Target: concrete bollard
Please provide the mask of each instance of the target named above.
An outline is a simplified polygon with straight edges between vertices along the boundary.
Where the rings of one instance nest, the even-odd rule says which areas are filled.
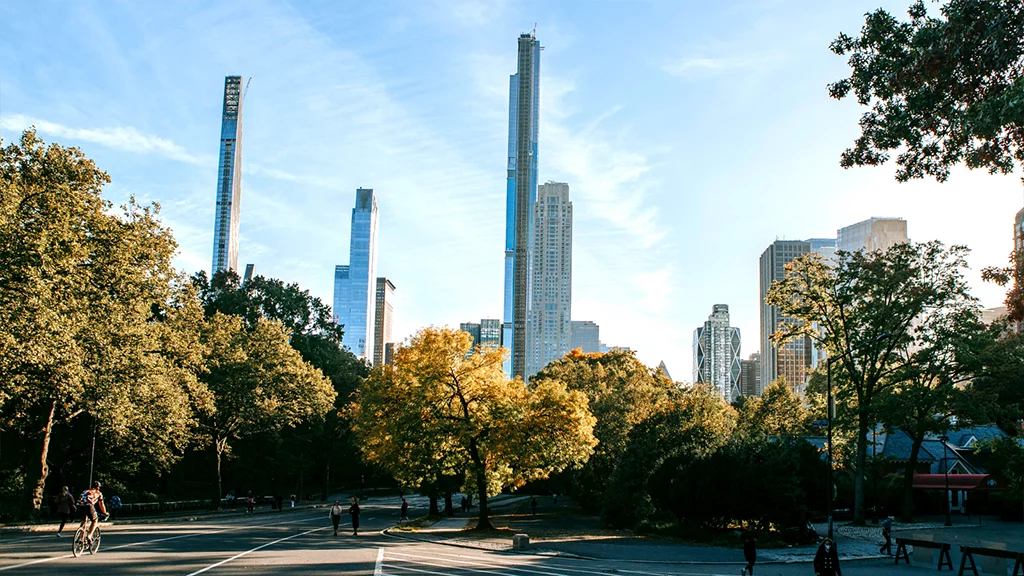
[[[526,534],[517,534],[513,536],[512,546],[514,551],[524,551],[529,549],[530,545],[529,536]]]

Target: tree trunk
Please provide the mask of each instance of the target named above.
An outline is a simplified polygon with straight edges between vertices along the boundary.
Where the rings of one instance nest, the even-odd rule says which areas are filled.
[[[454,512],[451,492],[445,491],[445,514],[450,517],[454,515]]]
[[[216,488],[217,492],[214,501],[214,505],[215,509],[220,509],[223,495],[222,486],[222,478],[221,471],[222,455],[224,443],[220,438],[215,435],[214,440],[214,444],[216,460]]]
[[[867,414],[861,413],[858,417],[858,430],[854,482],[855,492],[853,516],[853,524],[857,526],[861,526],[865,525],[865,479],[867,446],[868,418]]]
[[[46,483],[49,473],[49,467],[47,461],[53,423],[57,404],[54,400],[49,411],[46,424],[43,430],[44,434],[41,451],[40,462],[40,473],[32,494],[32,510],[36,512],[41,511],[45,498],[45,491]]]
[[[478,449],[477,443],[474,439],[470,441],[470,456],[472,460],[475,471],[476,480],[478,491],[478,501],[479,509],[477,530],[494,530],[489,518],[486,470]]]
[[[904,496],[901,514],[901,522],[913,522],[914,495],[913,490],[913,479],[919,455],[919,451],[923,442],[923,435],[913,438],[911,453],[904,472]]]
[[[429,515],[435,516],[440,514],[438,504],[438,500],[436,494],[432,492],[428,497],[429,501]]]

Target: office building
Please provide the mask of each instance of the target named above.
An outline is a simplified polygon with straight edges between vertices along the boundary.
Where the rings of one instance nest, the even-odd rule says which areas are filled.
[[[571,340],[570,350],[580,349],[583,353],[597,353],[601,351],[600,334],[599,325],[592,321],[571,321]]]
[[[384,364],[388,366],[394,366],[394,355],[398,344],[391,342],[385,344]]]
[[[529,306],[530,260],[534,207],[537,190],[540,56],[541,46],[533,34],[522,34],[518,40],[518,72],[510,77],[509,122],[505,251],[503,328],[502,343],[512,351],[504,370],[512,376],[526,377],[527,327]]]
[[[215,215],[212,270],[211,275],[222,270],[238,271],[238,249],[240,228],[241,171],[242,115],[243,95],[240,76],[227,76],[225,80],[218,171],[218,178]]]
[[[374,366],[382,365],[385,360],[385,345],[392,341],[393,303],[395,287],[391,281],[384,277],[377,277],[376,282],[376,296],[375,305],[373,362]]]
[[[481,319],[480,323],[478,343],[480,347],[493,349],[501,347],[501,319]]]
[[[674,381],[671,376],[664,361],[661,361],[657,369],[659,373],[660,373],[668,379]]]
[[[1024,209],[1022,209],[1016,214],[1014,228],[1014,244],[1016,252],[1019,255],[1024,254]]]
[[[867,220],[837,230],[836,248],[841,251],[850,252],[864,250],[868,252],[877,251],[884,251],[896,244],[908,242],[907,223],[903,218],[881,218],[873,217]]]
[[[254,275],[254,264],[247,264],[245,270],[244,276],[242,281],[243,285],[251,281]]]
[[[778,378],[784,378],[787,384],[798,392],[802,392],[814,361],[815,351],[812,341],[806,337],[797,337],[778,347],[770,339],[772,334],[777,331],[781,324],[797,322],[782,314],[776,306],[770,306],[764,301],[773,282],[782,280],[785,274],[785,266],[797,258],[811,252],[811,242],[795,240],[776,240],[762,254],[759,261],[760,269],[759,277],[760,283],[759,299],[761,311],[760,317],[761,375],[762,389]]]
[[[711,385],[720,393],[726,402],[731,402],[740,395],[740,378],[741,374],[740,357],[741,338],[739,328],[731,327],[728,304],[714,304],[712,313],[702,327],[697,328],[694,333],[694,368],[693,379],[694,383],[702,383]]]
[[[749,359],[740,361],[741,368],[740,385],[741,394],[748,397],[755,396],[760,396],[763,391],[761,380],[761,370],[760,354],[755,352],[750,355]]]
[[[528,319],[527,356],[527,377],[536,374],[550,362],[562,358],[571,348],[572,227],[573,216],[568,184],[549,182],[538,187],[534,213],[534,231],[531,296],[532,302]]]
[[[335,322],[345,326],[342,344],[360,358],[371,362],[374,358],[374,344],[376,277],[377,254],[376,249],[378,229],[378,206],[372,189],[359,188],[356,192],[356,204],[352,211],[349,265],[336,266],[335,275],[334,312]]]
[[[478,323],[460,323],[460,331],[470,334],[472,339],[471,350],[474,350],[479,344],[481,340],[481,325]]]

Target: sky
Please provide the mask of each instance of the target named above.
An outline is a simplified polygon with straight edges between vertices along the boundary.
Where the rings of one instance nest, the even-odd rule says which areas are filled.
[[[910,1],[739,0],[734,2],[610,0],[451,0],[167,2],[10,0],[0,21],[0,135],[7,142],[33,124],[45,141],[78,146],[113,178],[104,195],[117,205],[133,196],[158,204],[180,247],[174,263],[184,273],[210,269],[224,76],[251,78],[243,109],[240,267],[254,262],[258,274],[297,283],[330,304],[334,265],[348,263],[350,220],[357,186],[374,188],[380,205],[378,273],[395,283],[395,340],[401,340],[421,328],[501,317],[509,75],[515,73],[517,36],[535,29],[541,45],[539,180],[567,182],[574,206],[572,317],[599,323],[604,343],[632,348],[650,366],[664,360],[676,381],[692,380],[692,337],[717,303],[729,304],[733,325],[741,328],[743,357],[759,349],[758,257],[773,240],[834,237],[838,228],[875,216],[904,217],[912,240],[965,244],[972,249],[968,279],[984,307],[1000,306],[1004,290],[980,281],[981,267],[1005,264],[1012,247],[1013,216],[1024,204],[1020,178],[956,169],[948,182],[896,183],[892,166],[842,170],[838,156],[858,135],[859,104],[829,99],[825,86],[849,74],[846,62],[827,49],[839,32],[857,33],[866,13],[882,6],[904,17]]]

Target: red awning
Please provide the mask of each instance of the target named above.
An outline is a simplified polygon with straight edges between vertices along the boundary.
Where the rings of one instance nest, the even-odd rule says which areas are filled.
[[[950,490],[1000,490],[1004,488],[1003,484],[991,475],[983,474],[948,474],[948,485]],[[946,486],[946,474],[914,474],[913,488],[918,489],[944,490]]]

